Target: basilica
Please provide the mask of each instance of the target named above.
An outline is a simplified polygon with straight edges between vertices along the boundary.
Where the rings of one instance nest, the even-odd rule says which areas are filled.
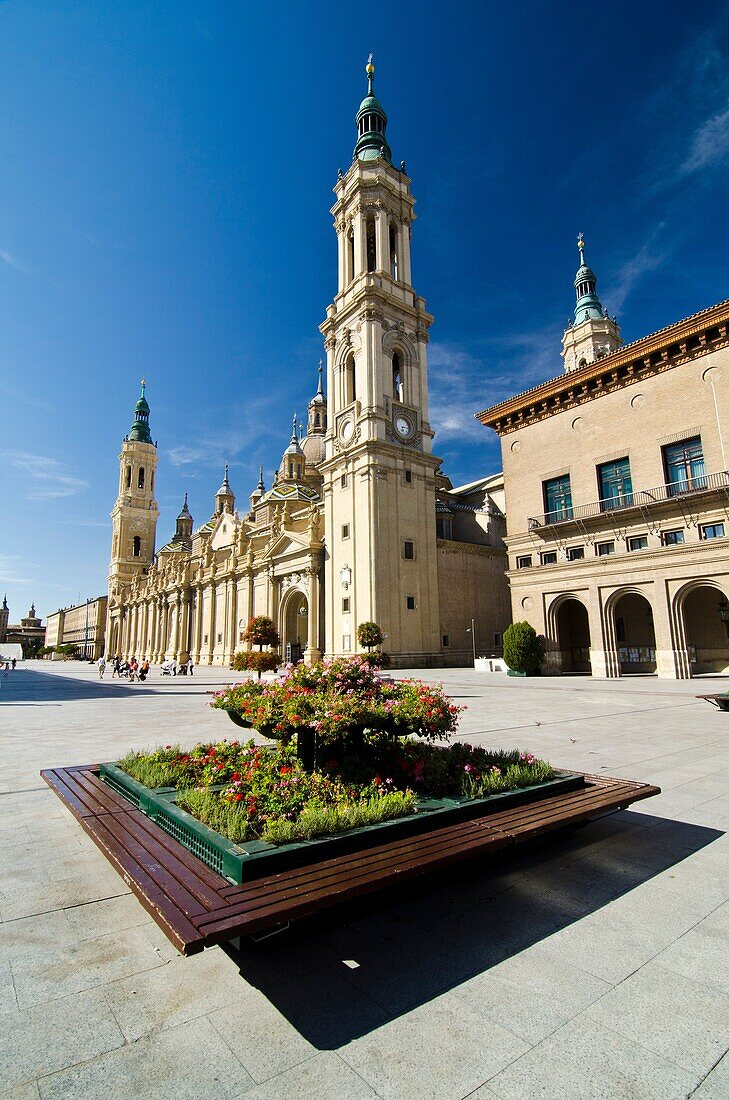
[[[196,528],[185,498],[171,538],[157,550],[155,479],[158,456],[150,428],[150,409],[143,384],[131,427],[121,446],[118,496],[114,506],[106,642],[108,655],[226,665],[242,647],[245,628],[252,615],[269,615],[278,626],[284,658],[309,661],[358,651],[357,626],[375,620],[385,635],[384,647],[394,667],[429,667],[470,663],[476,653],[496,651],[511,617],[506,569],[504,485],[500,474],[454,488],[431,449],[434,435],[428,415],[428,330],[433,320],[412,284],[409,248],[415,207],[404,163],[395,168],[386,135],[387,115],[374,93],[374,66],[367,65],[368,92],[356,115],[357,137],[351,168],[337,179],[332,210],[338,245],[337,292],[320,327],[326,351],[326,389],[320,364],[317,388],[309,403],[305,435],[295,421],[272,485],[267,489],[262,476],[243,506],[235,499],[227,465],[209,519]]]

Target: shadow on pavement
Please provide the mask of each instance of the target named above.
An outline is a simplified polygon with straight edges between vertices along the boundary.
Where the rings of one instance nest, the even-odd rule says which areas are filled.
[[[320,1050],[336,1049],[473,978],[601,908],[682,861],[724,834],[713,829],[632,812],[607,818],[498,863],[471,863],[345,906],[298,925],[277,938],[255,945],[248,939],[224,947],[248,983],[257,988],[307,1040]]]
[[[18,668],[5,677],[0,675],[0,704],[40,705],[58,701],[65,702],[89,699],[93,700],[152,695],[168,693],[176,696],[189,695],[204,697],[211,686],[201,682],[198,687],[186,677],[162,678],[157,670],[152,671],[152,678],[145,681],[132,683],[111,678],[108,671],[103,681],[96,678],[80,679],[78,675],[46,672],[42,669]]]

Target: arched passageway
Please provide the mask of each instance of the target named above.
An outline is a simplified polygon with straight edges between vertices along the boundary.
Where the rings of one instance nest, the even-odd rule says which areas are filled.
[[[729,602],[721,591],[710,585],[699,585],[688,592],[683,601],[682,608],[685,640],[692,675],[713,672],[722,672],[729,669],[729,622],[725,617],[729,617]]]
[[[293,591],[289,596],[282,609],[282,623],[280,632],[281,636],[282,654],[285,660],[295,663],[302,659],[307,646],[309,609],[308,600],[305,594],[299,591]]]
[[[591,673],[590,650],[591,643],[587,608],[576,598],[567,598],[558,608],[556,619],[557,644],[561,659],[561,669],[563,673]]]
[[[628,592],[617,600],[614,607],[615,638],[621,675],[656,673],[657,668],[656,657],[656,643],[652,608],[648,600],[642,595],[636,592]]]

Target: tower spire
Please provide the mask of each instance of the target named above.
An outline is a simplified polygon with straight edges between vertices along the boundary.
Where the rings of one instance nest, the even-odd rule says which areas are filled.
[[[135,418],[128,436],[128,440],[152,444],[152,440],[149,425],[149,418],[150,408],[145,396],[146,380],[142,378],[140,396],[135,406]]]
[[[614,352],[622,343],[617,318],[609,318],[596,292],[597,278],[585,259],[585,236],[580,232],[577,236],[577,246],[579,254],[579,266],[573,282],[576,298],[573,319],[569,321],[562,340],[562,355],[566,372],[580,368]]]
[[[576,303],[574,313],[574,323],[579,324],[588,319],[602,318],[603,314],[603,308],[596,292],[596,276],[586,263],[584,255],[585,242],[583,233],[579,232],[577,239],[577,243],[580,259],[580,263],[575,277],[574,284],[576,295]]]
[[[387,116],[381,104],[374,94],[374,65],[370,53],[366,67],[368,87],[367,95],[360,105],[356,118],[358,133],[358,140],[355,146],[353,160],[370,161],[380,158],[391,164],[391,151],[386,139]]]

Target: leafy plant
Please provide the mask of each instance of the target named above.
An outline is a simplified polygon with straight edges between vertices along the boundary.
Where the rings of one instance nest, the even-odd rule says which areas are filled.
[[[545,643],[543,637],[537,635],[533,627],[525,621],[513,623],[504,631],[503,642],[503,656],[508,666],[513,670],[527,673],[536,671],[545,657]]]
[[[266,616],[257,616],[251,618],[243,635],[243,640],[252,645],[258,645],[262,650],[264,646],[278,646],[280,639],[273,620]]]
[[[248,724],[265,736],[286,743],[299,731],[315,731],[320,745],[334,743],[351,734],[367,732],[369,736],[415,734],[426,739],[447,740],[456,728],[461,708],[451,702],[440,687],[412,680],[389,682],[380,679],[365,656],[321,662],[315,665],[288,666],[278,680],[271,683],[248,681],[216,693],[210,706],[235,712]]]
[[[279,654],[275,653],[244,651],[239,651],[234,656],[231,667],[236,671],[257,671],[260,679],[261,672],[275,671],[282,662]]]
[[[360,624],[357,633],[359,644],[368,650],[381,645],[384,640],[383,634],[378,624],[372,621],[368,621]]]

